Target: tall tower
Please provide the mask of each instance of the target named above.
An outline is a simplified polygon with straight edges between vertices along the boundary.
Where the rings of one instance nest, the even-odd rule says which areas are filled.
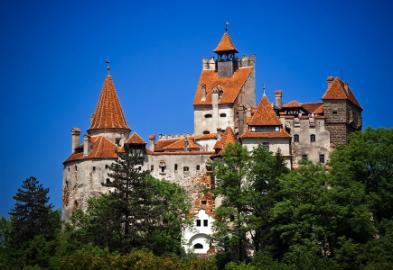
[[[233,75],[237,68],[236,53],[239,53],[238,52],[233,43],[230,36],[229,36],[227,27],[226,25],[225,31],[219,43],[215,49],[214,51],[217,55],[218,56],[217,63],[217,68],[218,76],[221,77],[229,77]]]
[[[346,143],[350,133],[361,129],[362,125],[362,108],[349,87],[348,83],[344,82],[338,77],[329,76],[327,79],[327,89],[322,97],[323,105],[323,112],[326,119],[326,129],[330,132],[331,142],[337,145]]]
[[[240,59],[236,57],[237,50],[228,32],[226,27],[224,33],[214,51],[218,57],[212,57],[208,59],[203,59],[203,66],[196,92],[194,100],[194,134],[222,133],[228,127],[232,128],[235,133],[242,133],[244,128],[247,111],[251,111],[251,107],[255,107],[255,73],[254,68],[255,60],[255,56],[244,56]]]
[[[112,76],[108,73],[105,79],[97,105],[95,113],[92,116],[90,126],[87,131],[88,135],[93,136],[102,136],[118,146],[123,145],[126,138],[128,138],[130,131],[123,113],[118,97],[116,89],[113,82]]]

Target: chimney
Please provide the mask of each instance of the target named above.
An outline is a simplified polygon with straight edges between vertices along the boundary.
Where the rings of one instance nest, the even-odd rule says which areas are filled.
[[[150,135],[149,138],[150,143],[149,148],[150,150],[154,152],[155,148],[155,137],[156,139],[155,135]]]
[[[327,80],[328,88],[329,88],[331,84],[334,80],[334,77],[332,76],[328,76],[326,80]]]
[[[72,134],[72,153],[76,152],[75,151],[75,149],[78,145],[79,147],[80,141],[80,129],[78,128],[72,128],[71,132]]]
[[[281,108],[282,104],[282,91],[280,90],[276,90],[275,93],[275,105],[280,108]]]
[[[88,135],[84,135],[83,142],[83,156],[85,157],[89,155],[89,137]]]

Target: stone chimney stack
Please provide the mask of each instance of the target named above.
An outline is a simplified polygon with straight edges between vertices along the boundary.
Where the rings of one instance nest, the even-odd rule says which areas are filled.
[[[89,136],[87,135],[85,135],[83,139],[83,156],[85,157],[89,155]]]
[[[329,88],[331,84],[334,80],[334,77],[332,76],[328,76],[326,80],[327,80],[327,82],[328,88]]]
[[[282,91],[280,90],[276,90],[275,93],[275,104],[277,107],[281,107],[282,105]]]
[[[79,147],[80,141],[80,129],[78,128],[72,128],[71,132],[72,134],[72,153],[76,152],[75,151],[75,149],[78,145]]]
[[[149,138],[149,143],[150,141],[149,148],[152,152],[153,151],[155,150],[155,137],[156,139],[155,135],[150,135]]]

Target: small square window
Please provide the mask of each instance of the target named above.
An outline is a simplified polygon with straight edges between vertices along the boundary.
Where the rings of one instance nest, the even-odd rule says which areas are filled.
[[[196,221],[196,226],[199,227],[201,226],[201,221],[202,220],[198,219]]]

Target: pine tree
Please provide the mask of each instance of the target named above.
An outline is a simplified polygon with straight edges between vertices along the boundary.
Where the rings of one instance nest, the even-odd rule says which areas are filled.
[[[43,187],[35,177],[29,177],[23,182],[22,187],[18,189],[16,194],[13,198],[16,200],[16,204],[10,213],[11,217],[10,241],[10,245],[15,248],[19,248],[23,246],[37,235],[41,235],[48,239],[53,239],[60,225],[60,217],[59,213],[53,210],[53,205],[49,203],[49,199],[48,195],[49,189]]]

